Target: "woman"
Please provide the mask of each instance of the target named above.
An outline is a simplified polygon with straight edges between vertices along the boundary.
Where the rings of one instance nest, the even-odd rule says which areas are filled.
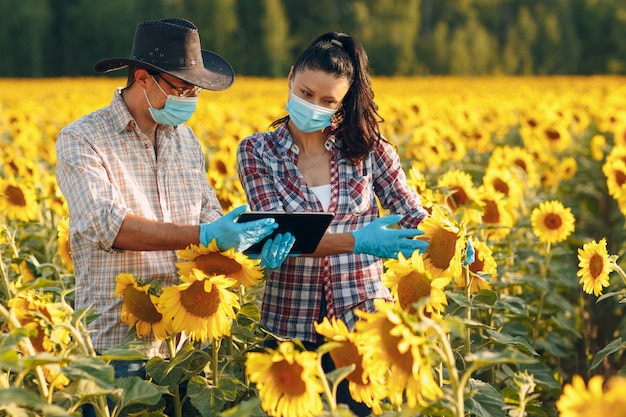
[[[272,122],[273,131],[250,135],[240,143],[237,154],[239,173],[251,210],[296,212],[311,211],[331,211],[335,217],[314,253],[287,259],[266,284],[262,309],[262,321],[272,331],[281,336],[300,339],[312,350],[322,342],[313,325],[325,316],[341,318],[352,331],[356,319],[355,310],[374,311],[374,300],[380,298],[391,300],[390,292],[383,286],[381,276],[383,271],[382,258],[397,258],[399,251],[408,257],[416,250],[425,250],[427,242],[410,239],[422,233],[415,228],[427,214],[421,204],[420,197],[410,190],[395,148],[381,136],[378,124],[382,121],[374,101],[366,52],[358,40],[343,33],[329,32],[316,38],[299,57],[288,75],[289,98],[286,108],[288,115]],[[393,214],[379,219],[379,210],[376,198]],[[397,223],[402,229],[385,227]]]

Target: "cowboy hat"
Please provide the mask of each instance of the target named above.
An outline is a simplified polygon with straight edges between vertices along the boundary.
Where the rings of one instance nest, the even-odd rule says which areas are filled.
[[[169,74],[190,84],[206,89],[218,91],[226,89],[233,83],[235,75],[231,66],[224,58],[213,52],[201,49],[197,26],[188,21],[180,18],[166,18],[166,19],[143,21],[138,23],[135,33],[133,46],[130,58],[109,58],[98,61],[94,66],[94,70],[101,73],[121,69],[133,64],[139,64],[144,67]]]

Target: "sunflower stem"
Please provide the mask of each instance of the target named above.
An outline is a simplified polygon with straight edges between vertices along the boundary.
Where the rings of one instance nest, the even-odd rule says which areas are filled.
[[[467,298],[469,304],[466,308],[466,318],[469,322],[472,318],[472,310],[470,300],[471,294],[471,290],[470,271],[468,267],[464,265],[463,270],[465,277],[465,294]],[[467,355],[471,354],[471,330],[468,325],[465,330],[465,349]]]
[[[318,360],[318,373],[323,386],[325,396],[327,397],[330,410],[332,412],[337,409],[336,394],[336,386],[331,389],[328,379],[322,366],[322,357],[323,356],[319,355]]]
[[[618,273],[622,280],[625,286],[626,286],[626,273],[617,263],[613,263],[613,265],[612,266],[614,271],[618,272]]]
[[[536,342],[538,338],[539,334],[539,329],[542,318],[544,303],[547,292],[545,289],[541,291],[541,295],[538,307],[538,311],[535,320],[535,324],[533,327],[532,336],[533,347],[536,348]],[[545,257],[544,262],[540,267],[540,273],[543,278],[547,280],[548,276],[549,266],[551,258],[551,245],[549,241],[546,245],[546,253]]]
[[[438,351],[441,357],[442,361],[448,369],[448,374],[449,382],[453,390],[454,394],[453,402],[457,417],[462,417],[465,415],[464,408],[464,385],[459,377],[458,370],[455,361],[454,355],[448,335],[444,333],[440,325],[433,322],[432,329],[438,334],[441,344],[441,348],[435,344],[433,347],[435,351]]]
[[[213,384],[216,388],[219,384],[219,369],[218,365],[219,357],[219,342],[215,339],[211,341],[212,349],[212,363],[211,365],[213,377]]]
[[[173,397],[175,417],[182,417],[182,407],[180,397],[180,389],[178,383],[174,388]],[[171,336],[167,338],[167,346],[170,358],[171,359],[175,358],[176,352],[176,338]]]

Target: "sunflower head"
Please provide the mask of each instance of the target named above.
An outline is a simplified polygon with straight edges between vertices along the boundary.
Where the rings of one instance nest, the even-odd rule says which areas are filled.
[[[208,275],[222,275],[234,279],[241,285],[248,288],[257,285],[261,280],[263,276],[263,268],[259,265],[261,260],[252,260],[242,253],[235,251],[233,247],[225,251],[220,251],[218,247],[215,239],[207,246],[193,244],[189,246],[184,250],[177,251],[177,256],[185,261],[176,264],[178,268],[178,273],[182,276],[189,275],[193,269],[197,269]]]
[[[277,350],[270,350],[266,352],[254,352],[249,354],[245,362],[246,372],[251,382],[256,384],[258,390],[262,408],[272,417],[311,417],[321,415],[324,408],[321,396],[323,388],[318,371],[318,356],[316,352],[301,352],[296,350],[293,342],[281,342]]]
[[[397,260],[391,259],[385,262],[385,272],[382,276],[386,286],[391,289],[391,293],[402,309],[407,311],[411,314],[417,313],[416,306],[422,299],[428,298],[424,311],[428,314],[443,312],[447,303],[447,298],[443,290],[451,281],[451,277],[433,277],[429,270],[424,266],[423,254],[416,251],[411,257],[406,258],[400,253]]]
[[[70,332],[66,323],[71,319],[72,313],[71,309],[67,305],[60,303],[55,303],[47,297],[41,295],[32,290],[19,293],[17,296],[9,300],[8,306],[21,325],[32,333],[31,342],[37,352],[47,352],[58,353],[66,349],[71,344],[71,339]]]
[[[167,338],[170,330],[167,326],[168,323],[163,319],[163,315],[157,310],[158,297],[150,293],[151,284],[140,285],[134,278],[132,274],[119,274],[116,278],[116,287],[114,297],[123,297],[123,303],[121,315],[121,320],[131,327],[136,326],[136,331],[137,337],[141,338],[150,335],[152,332],[157,340],[163,340]]]
[[[429,245],[425,253],[424,262],[425,267],[434,277],[455,277],[460,275],[461,271],[463,251],[465,250],[466,241],[465,232],[450,216],[446,215],[443,209],[439,206],[434,206],[431,216],[427,217],[420,224],[419,228],[424,231],[423,238],[428,239]]]
[[[555,200],[551,201],[542,202],[539,207],[534,209],[531,214],[531,223],[534,234],[538,237],[540,241],[551,244],[563,241],[575,230],[575,219],[569,208],[565,208],[561,202]]]
[[[606,245],[606,238],[602,238],[599,242],[593,241],[584,244],[582,249],[578,249],[579,269],[577,274],[580,278],[579,283],[583,284],[583,290],[589,294],[593,293],[596,296],[601,295],[604,287],[610,286],[610,273],[617,269],[617,256],[613,255],[609,256]]]
[[[168,325],[174,332],[186,332],[192,340],[197,340],[204,342],[230,335],[232,321],[235,316],[235,312],[240,306],[237,295],[229,289],[238,284],[236,280],[222,275],[208,275],[198,269],[193,269],[190,274],[181,276],[181,283],[171,287],[164,288],[157,305],[158,311],[163,314]]]
[[[59,223],[57,227],[57,237],[58,247],[57,251],[63,265],[67,268],[68,272],[73,272],[73,265],[70,242],[69,219],[64,217]]]

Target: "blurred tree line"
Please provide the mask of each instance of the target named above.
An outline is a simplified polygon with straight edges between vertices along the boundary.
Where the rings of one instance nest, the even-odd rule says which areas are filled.
[[[373,74],[379,75],[598,74],[626,74],[626,0],[104,0],[0,0],[0,77],[45,77],[93,75],[92,65],[101,58],[129,55],[136,23],[141,20],[175,16],[189,19],[199,27],[203,48],[218,52],[230,61],[238,74],[256,76],[285,76],[296,55],[317,35],[330,30],[346,32],[360,39],[368,50]]]

